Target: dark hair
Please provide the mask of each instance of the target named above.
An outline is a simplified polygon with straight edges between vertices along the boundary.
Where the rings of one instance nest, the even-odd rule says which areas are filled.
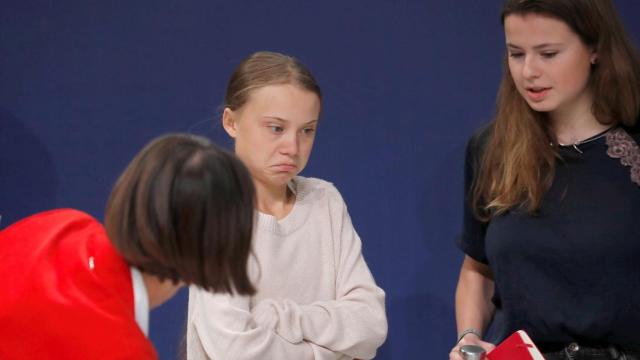
[[[153,140],[134,158],[116,182],[109,199],[105,214],[105,226],[112,243],[127,262],[144,272],[166,279],[194,284],[211,291],[245,294],[251,294],[255,291],[247,275],[247,262],[250,251],[254,217],[255,192],[249,173],[240,161],[232,154],[219,148],[203,137],[181,134],[171,134]]]
[[[474,186],[473,204],[476,209],[483,209],[481,216],[486,220],[488,215],[501,213],[515,206],[522,206],[534,213],[541,204],[544,195],[551,185],[555,173],[556,149],[548,144],[556,141],[548,127],[548,115],[533,110],[518,92],[508,67],[507,56],[505,52],[503,75],[497,98],[497,113],[492,128],[492,133],[484,152],[481,167]],[[537,14],[554,18],[564,22],[578,35],[584,44],[594,49],[597,54],[597,63],[592,66],[589,83],[593,96],[592,112],[599,122],[605,124],[620,123],[634,127],[640,108],[640,59],[623,26],[617,15],[611,0],[505,0],[501,16],[502,22],[510,15]]]
[[[251,91],[268,85],[287,84],[291,84],[296,85],[305,90],[313,92],[321,101],[322,97],[321,90],[317,82],[309,70],[295,58],[280,53],[264,51],[260,51],[252,54],[241,62],[236,68],[229,79],[225,96],[225,101],[224,106],[234,110],[241,108],[247,101]]]

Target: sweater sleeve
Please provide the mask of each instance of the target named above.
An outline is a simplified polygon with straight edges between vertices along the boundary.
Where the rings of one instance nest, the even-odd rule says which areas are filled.
[[[266,359],[339,360],[338,355],[320,346],[304,341],[292,343],[277,334],[270,328],[256,324],[249,310],[250,298],[210,293],[193,286],[189,289],[189,308],[187,338],[187,356],[188,360],[212,359],[216,360],[221,359],[254,360]]]
[[[385,292],[377,286],[361,252],[361,241],[354,229],[345,204],[336,189],[337,199],[330,203],[336,263],[336,299],[328,301],[319,301],[309,304],[297,304],[291,300],[277,301],[269,299],[264,300],[253,309],[257,319],[266,326],[274,328],[279,334],[290,341],[305,340],[347,356],[346,358],[371,359],[375,356],[377,348],[383,344],[387,334],[387,322],[384,303],[385,299]]]

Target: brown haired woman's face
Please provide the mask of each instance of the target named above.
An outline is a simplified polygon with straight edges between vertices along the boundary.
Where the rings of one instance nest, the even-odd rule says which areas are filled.
[[[505,18],[504,24],[508,56],[508,64],[511,75],[520,94],[535,111],[548,112],[553,116],[571,116],[591,109],[592,98],[588,85],[592,62],[597,58],[595,52],[584,44],[576,33],[563,21],[551,17],[535,14],[522,15],[512,14]]]
[[[311,92],[289,84],[265,86],[252,91],[246,104],[235,111],[226,108],[223,115],[223,125],[230,136],[234,138],[236,154],[248,168],[253,178],[267,186],[283,186],[304,168],[312,150],[320,109],[320,101],[317,95]]]

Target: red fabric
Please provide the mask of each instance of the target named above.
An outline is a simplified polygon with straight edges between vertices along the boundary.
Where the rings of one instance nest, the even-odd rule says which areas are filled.
[[[60,209],[37,214],[22,220],[0,232],[0,271],[2,282],[0,289],[0,359],[156,359],[157,355],[151,343],[142,332],[135,321],[131,275],[129,267],[111,245],[101,224],[87,214],[72,209]],[[94,268],[90,269],[90,258],[93,258]]]
[[[512,334],[495,348],[487,354],[487,360],[544,360],[543,356],[532,341],[525,331],[519,330]]]

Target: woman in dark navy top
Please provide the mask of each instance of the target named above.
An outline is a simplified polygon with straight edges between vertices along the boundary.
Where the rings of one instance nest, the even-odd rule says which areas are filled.
[[[464,344],[476,344],[488,350],[517,330],[525,330],[548,359],[640,359],[640,147],[636,122],[640,108],[640,61],[617,16],[611,0],[506,0],[502,14],[506,43],[505,70],[498,95],[496,119],[473,136],[467,147],[465,182],[466,186],[464,229],[458,244],[465,254],[456,294],[457,343],[449,355],[452,360],[462,359],[458,349]],[[482,339],[490,323],[492,327],[491,335]]]

